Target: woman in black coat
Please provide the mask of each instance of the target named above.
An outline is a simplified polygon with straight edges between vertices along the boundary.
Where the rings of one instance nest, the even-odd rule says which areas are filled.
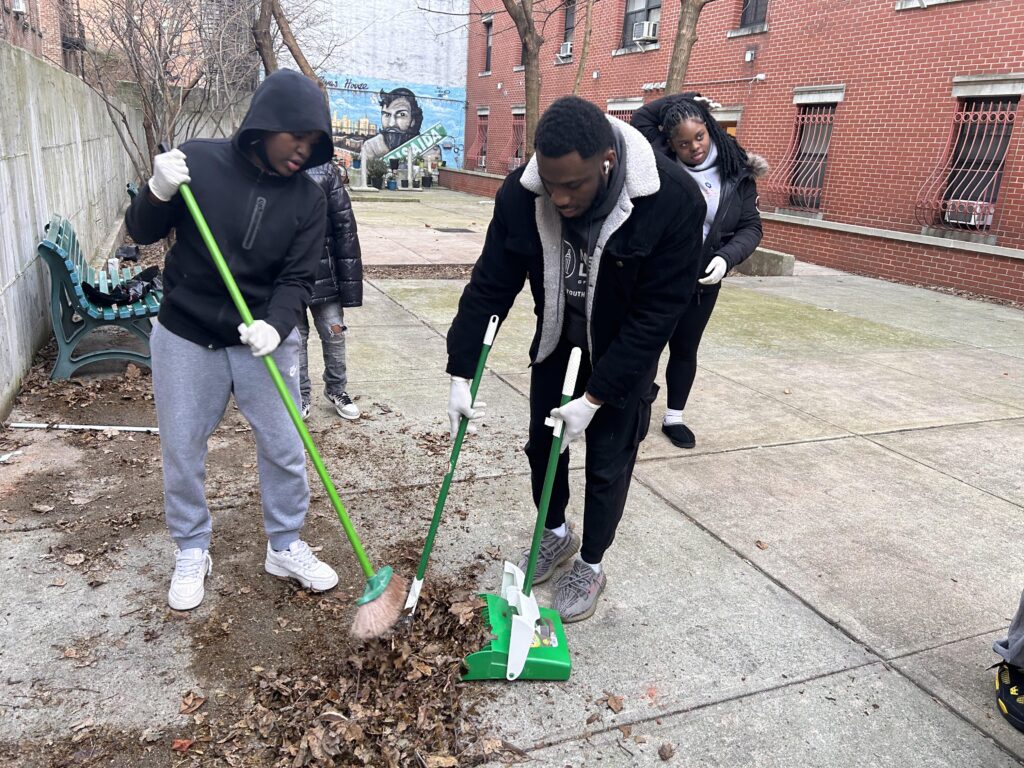
[[[697,290],[681,318],[669,343],[670,355],[666,373],[669,405],[661,429],[677,447],[692,448],[695,444],[695,435],[683,422],[682,416],[696,373],[697,350],[718,297],[722,279],[728,271],[750,256],[761,240],[762,228],[757,206],[756,178],[768,172],[763,158],[748,154],[717,123],[698,94],[688,93],[664,97],[640,108],[634,114],[631,122],[657,150],[676,160],[703,195],[707,204],[707,216],[704,222],[702,260]]]
[[[344,308],[362,306],[362,274],[361,251],[350,200],[340,172],[333,163],[329,162],[306,171],[323,189],[327,203],[327,226],[323,249],[310,302],[310,310],[323,347],[325,396],[341,417],[350,420],[359,418],[360,411],[347,392],[347,376],[345,346]],[[303,418],[308,415],[311,401],[311,382],[309,378],[307,345],[309,333],[308,317],[304,315],[299,327],[301,339],[301,362],[300,385]]]

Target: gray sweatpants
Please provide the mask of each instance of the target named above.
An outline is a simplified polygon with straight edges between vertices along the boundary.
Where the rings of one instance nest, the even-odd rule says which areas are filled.
[[[1020,667],[1024,667],[1024,594],[1022,594],[1020,604],[1009,629],[1007,638],[995,641],[993,645],[993,650],[1011,664]]]
[[[208,440],[222,418],[231,395],[253,429],[257,448],[257,459],[265,530],[274,550],[283,550],[298,537],[310,502],[303,444],[276,390],[263,361],[253,356],[248,346],[240,345],[213,350],[193,343],[155,324],[150,339],[154,392],[163,461],[165,517],[172,536],[180,549],[209,547],[212,525],[204,491]],[[294,329],[272,354],[295,403],[299,403],[299,335]]]

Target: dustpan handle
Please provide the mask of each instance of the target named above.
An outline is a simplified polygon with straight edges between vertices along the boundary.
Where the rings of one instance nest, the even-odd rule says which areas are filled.
[[[560,419],[551,419],[554,433],[542,490],[527,569],[525,576],[523,594],[528,597],[532,590],[533,578],[556,473],[561,453],[561,446],[564,435],[564,421]],[[575,390],[582,354],[580,347],[574,347],[571,351],[563,385],[560,406],[566,405],[572,398]]]

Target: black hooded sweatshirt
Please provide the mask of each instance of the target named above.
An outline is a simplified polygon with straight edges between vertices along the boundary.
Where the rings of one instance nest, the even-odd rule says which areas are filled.
[[[326,204],[321,188],[302,171],[288,178],[259,169],[244,154],[264,132],[300,132],[319,131],[323,134],[302,170],[328,162],[333,153],[329,112],[317,84],[293,70],[280,70],[267,77],[254,94],[247,114],[232,139],[193,139],[181,145],[190,172],[192,192],[254,318],[266,320],[284,339],[296,326],[308,302],[322,250],[326,219]],[[170,332],[211,349],[241,344],[237,328],[242,321],[180,195],[175,195],[169,203],[153,202],[147,187],[135,198],[125,217],[128,232],[138,244],[154,243],[175,230],[177,239],[167,254],[164,273],[164,293],[158,320]]]

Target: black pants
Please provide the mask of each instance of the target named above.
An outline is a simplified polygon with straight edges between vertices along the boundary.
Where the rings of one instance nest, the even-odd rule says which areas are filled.
[[[612,542],[624,509],[639,445],[646,435],[649,427],[652,403],[659,391],[654,379],[656,367],[644,377],[647,385],[637,389],[645,395],[631,398],[622,409],[604,405],[596,413],[585,434],[586,444],[584,519],[581,556],[588,562],[598,564]],[[571,346],[564,338],[554,353],[532,368],[530,398],[530,418],[529,439],[525,449],[530,464],[534,502],[539,506],[552,440],[552,428],[543,423],[553,407],[558,407]],[[546,528],[556,528],[565,522],[565,513],[569,498],[569,447],[560,457],[546,520]],[[585,352],[577,380],[575,396],[581,396],[592,371],[589,358]]]
[[[679,321],[669,343],[670,356],[667,364],[666,375],[668,409],[682,410],[686,404],[695,378],[697,366],[697,352],[703,334],[718,298],[719,289],[703,294],[695,293]]]

